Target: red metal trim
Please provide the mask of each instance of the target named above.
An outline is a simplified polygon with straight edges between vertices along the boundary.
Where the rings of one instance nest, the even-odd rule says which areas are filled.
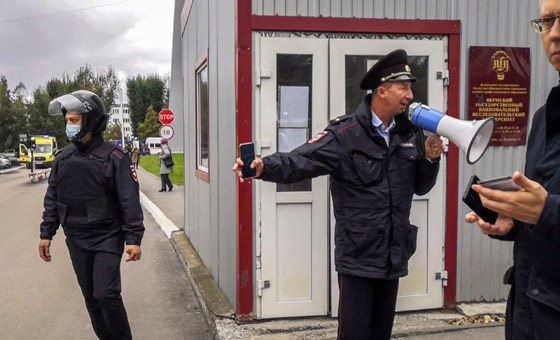
[[[195,176],[200,179],[204,181],[209,183],[210,181],[209,177],[209,173],[199,169],[195,169]]]
[[[448,152],[447,187],[446,225],[445,244],[445,267],[448,273],[448,284],[444,291],[444,304],[449,305],[455,304],[456,298],[457,247],[458,191],[459,149],[454,145],[450,143]],[[455,118],[460,118],[460,53],[461,49],[460,42],[460,33],[449,35],[449,75],[450,83],[448,93],[448,114]],[[460,32],[460,21],[457,24]]]
[[[317,17],[298,17],[276,16],[251,16],[251,24],[253,30],[292,31],[342,32],[363,33],[390,33],[413,34],[439,34],[443,35],[456,34],[460,34],[460,20],[408,20],[386,19],[367,19],[345,18]]]
[[[236,23],[237,32],[236,41],[236,72],[235,76],[236,86],[236,145],[252,141],[252,59],[251,0],[237,0]],[[249,320],[254,319],[253,262],[253,211],[252,180],[243,183],[237,182],[237,297],[236,310],[237,318],[241,320]]]
[[[306,17],[266,16],[251,16],[251,0],[237,0],[236,81],[236,127],[238,144],[252,140],[252,60],[251,56],[252,30],[303,31],[330,32],[417,34],[436,34],[449,36],[449,59],[450,83],[448,99],[448,114],[454,117],[459,117],[459,84],[460,40],[461,26],[459,20],[406,20]],[[253,319],[253,270],[252,199],[251,180],[244,183],[238,183],[237,198],[237,276],[237,315],[239,319]],[[458,185],[458,150],[454,145],[450,145],[448,155],[447,197],[445,250],[448,285],[444,293],[444,303],[449,304],[455,303],[456,293],[457,225]]]
[[[199,71],[205,67],[209,73],[208,66],[208,51],[206,51],[197,61],[195,64],[195,121],[196,125],[195,136],[195,143],[196,147],[195,151],[196,155],[195,164],[195,177],[196,177],[206,182],[210,183],[209,171],[210,173],[210,144],[208,140],[208,165],[207,170],[201,169],[199,165],[198,130],[199,123],[198,100],[198,83]],[[208,116],[210,111],[209,108],[209,87],[207,90],[208,92],[206,98],[207,98],[207,102]],[[210,128],[208,123],[207,130],[207,136],[210,136]]]
[[[181,34],[184,32],[192,6],[193,2],[193,0],[186,0],[183,5],[183,7],[181,13]]]
[[[195,72],[198,72],[198,70],[203,64],[207,62],[208,58],[208,51],[205,51],[199,58],[196,62],[195,65]]]

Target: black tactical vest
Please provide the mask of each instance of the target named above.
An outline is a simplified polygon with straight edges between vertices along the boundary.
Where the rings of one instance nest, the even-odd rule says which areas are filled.
[[[76,152],[76,146],[72,144],[64,148],[60,156],[57,167],[56,189],[58,202],[58,213],[60,221],[63,226],[77,227],[104,224],[116,218],[120,218],[117,200],[113,193],[111,180],[112,174],[108,174],[106,170],[111,152],[116,148],[113,144],[106,142],[82,156]]]

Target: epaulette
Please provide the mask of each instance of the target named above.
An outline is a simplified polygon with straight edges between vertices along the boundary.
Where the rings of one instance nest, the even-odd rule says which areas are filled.
[[[93,155],[104,160],[107,159],[114,149],[116,149],[116,145],[113,144],[109,142],[104,142],[102,145],[94,149],[92,152]]]
[[[59,149],[56,149],[55,154],[54,152],[54,157],[59,156],[57,155],[61,154],[65,147],[63,147]]]
[[[60,159],[66,158],[72,154],[76,149],[76,147],[72,142],[64,147],[58,152],[57,153],[56,157],[62,158]]]
[[[330,124],[333,125],[339,124],[339,123],[349,119],[352,118],[352,115],[344,115],[337,117],[330,120]]]

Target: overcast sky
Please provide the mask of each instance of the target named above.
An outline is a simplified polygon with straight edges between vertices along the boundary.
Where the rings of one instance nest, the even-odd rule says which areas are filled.
[[[174,0],[0,0],[0,74],[8,79],[9,88],[13,89],[21,80],[25,85],[30,95],[37,86],[45,85],[48,80],[55,77],[60,79],[65,72],[72,75],[81,65],[90,64],[95,71],[99,68],[106,70],[111,64],[119,76],[120,82],[124,85],[127,77],[139,74],[158,73],[163,76],[170,73]]]

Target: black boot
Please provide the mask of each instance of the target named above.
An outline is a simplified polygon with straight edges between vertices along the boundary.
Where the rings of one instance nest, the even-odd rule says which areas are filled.
[[[157,192],[166,192],[166,189],[161,189]]]

